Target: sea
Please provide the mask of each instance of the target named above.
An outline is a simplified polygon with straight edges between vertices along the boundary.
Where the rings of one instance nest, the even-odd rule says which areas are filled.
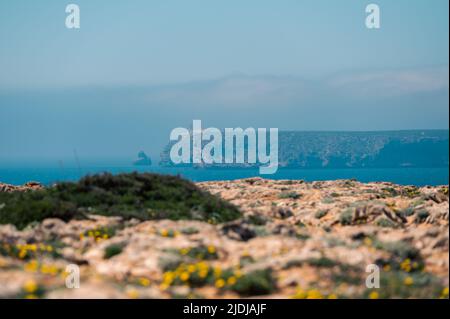
[[[315,169],[279,168],[276,174],[270,175],[260,175],[258,168],[203,168],[181,167],[139,166],[133,166],[126,161],[114,160],[95,160],[75,163],[59,161],[37,161],[25,162],[21,161],[7,162],[0,162],[0,182],[16,185],[20,185],[30,181],[36,181],[48,186],[61,181],[76,181],[86,175],[107,172],[114,174],[137,171],[173,175],[177,175],[195,182],[225,180],[232,180],[259,176],[270,179],[286,179],[312,181],[317,181],[343,179],[355,179],[362,182],[390,182],[402,185],[426,186],[449,185],[449,167],[417,168],[355,168],[333,169],[329,168]]]

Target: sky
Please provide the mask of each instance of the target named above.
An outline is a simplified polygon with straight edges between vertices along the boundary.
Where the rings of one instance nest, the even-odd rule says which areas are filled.
[[[448,0],[407,0],[385,1],[285,0],[281,1],[249,0],[190,0],[115,1],[59,0],[0,0],[0,159],[31,158],[58,158],[72,155],[74,149],[83,157],[133,157],[142,149],[157,157],[174,127],[189,127],[194,119],[201,119],[205,126],[228,127],[275,127],[292,130],[365,130],[448,129],[449,63]],[[379,5],[381,12],[381,29],[367,29],[365,6],[372,2]],[[70,3],[79,4],[81,17],[81,29],[67,29],[65,6]]]

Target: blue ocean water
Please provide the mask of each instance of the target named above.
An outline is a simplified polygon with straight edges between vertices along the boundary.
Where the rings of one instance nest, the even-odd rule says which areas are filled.
[[[418,186],[431,185],[449,185],[449,168],[376,168],[364,169],[360,168],[336,169],[286,169],[280,168],[276,174],[270,175],[259,175],[258,169],[252,169],[184,168],[171,168],[154,166],[150,167],[142,167],[119,163],[112,163],[108,165],[101,163],[84,163],[78,167],[73,165],[69,166],[47,163],[15,163],[13,164],[0,164],[0,182],[18,185],[31,181],[37,181],[46,185],[52,184],[59,181],[76,181],[84,175],[105,172],[109,172],[114,174],[134,171],[178,175],[196,182],[202,181],[231,180],[259,176],[272,179],[301,179],[307,181],[346,179],[353,178],[362,182],[382,181],[391,182],[403,185],[414,185]]]

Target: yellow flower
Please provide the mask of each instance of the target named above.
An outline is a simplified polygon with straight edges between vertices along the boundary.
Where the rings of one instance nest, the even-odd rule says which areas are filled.
[[[34,244],[30,245],[29,244],[28,249],[35,252],[37,250],[37,246]]]
[[[25,271],[30,272],[36,272],[38,267],[38,262],[35,260],[33,260],[31,261],[24,266]]]
[[[305,299],[307,295],[305,291],[303,289],[299,288],[298,290],[297,288],[296,294],[291,298],[298,299]]]
[[[216,252],[216,248],[212,245],[210,245],[209,247],[208,245],[208,249],[207,247],[209,253],[212,254],[214,254]]]
[[[411,286],[414,282],[413,278],[409,276],[404,279],[404,284],[408,286]]]
[[[200,270],[199,270],[198,274],[201,279],[202,277],[202,279],[207,277],[208,271],[209,270],[202,269]]]
[[[128,297],[132,299],[136,299],[139,298],[139,292],[135,289],[129,289],[127,292]]]
[[[50,266],[49,267],[49,273],[52,275],[57,275],[58,271],[58,268],[56,266],[52,265]]]
[[[108,235],[106,234],[104,234],[103,237],[103,239],[106,239],[104,240],[108,239]]]
[[[50,273],[50,270],[48,265],[44,264],[42,265],[40,270],[42,274],[46,274]]]
[[[25,249],[21,249],[18,255],[18,256],[20,259],[24,259],[27,255],[27,250]]]
[[[169,233],[167,229],[163,229],[160,231],[160,235],[164,237],[166,237],[170,234]]]
[[[309,291],[308,291],[307,295],[307,299],[322,299],[323,297],[322,295],[318,290],[314,289]]]
[[[159,286],[161,290],[165,290],[168,289],[169,285],[165,283],[163,283]]]
[[[240,270],[236,270],[234,273],[234,275],[238,278],[242,277],[242,272]]]
[[[371,246],[372,244],[372,239],[371,239],[368,237],[367,236],[364,240],[364,244],[367,246]]]
[[[68,272],[64,270],[64,272],[63,270],[60,274],[60,276],[62,279],[66,279],[66,278],[69,274],[69,272]]]
[[[174,273],[172,272],[166,272],[165,274],[164,272],[163,279],[164,283],[170,285],[172,282],[174,278]]]
[[[38,297],[36,295],[32,294],[27,294],[25,297],[25,299],[38,299]]]
[[[26,292],[31,294],[37,291],[38,287],[37,283],[34,280],[30,279],[31,280],[27,280],[24,285],[23,288]]]
[[[400,266],[402,270],[407,271],[405,272],[410,272],[411,270],[411,260],[408,258],[406,259],[402,262]]]
[[[235,284],[237,280],[236,277],[232,276],[228,278],[227,283],[229,285],[233,285]]]
[[[180,275],[180,279],[183,281],[187,281],[189,279],[190,275],[188,272],[184,272]]]
[[[214,267],[214,276],[216,277],[220,277],[220,276],[222,273],[222,269],[219,267]]]
[[[215,285],[218,289],[219,287],[219,289],[224,287],[225,285],[225,281],[222,279],[218,279],[217,281],[216,279]]]
[[[328,299],[338,299],[338,296],[337,295],[332,293],[333,294],[329,294],[328,297]]]
[[[143,277],[139,279],[139,283],[143,286],[149,286],[150,284],[150,280],[146,278]]]
[[[181,254],[183,255],[187,255],[189,252],[189,248],[182,248],[180,251]]]
[[[386,204],[387,206],[391,208],[395,207],[395,202],[390,202]]]
[[[449,296],[449,288],[447,287],[443,289],[441,294],[441,298],[448,298]]]
[[[208,268],[208,264],[203,261],[202,261],[198,263],[197,262],[197,267],[201,270],[208,270],[209,266]]]
[[[372,291],[369,295],[369,299],[378,299],[379,297],[379,293],[376,291]]]
[[[187,269],[189,273],[191,273],[195,272],[196,268],[196,266],[191,264],[191,265],[188,266]]]

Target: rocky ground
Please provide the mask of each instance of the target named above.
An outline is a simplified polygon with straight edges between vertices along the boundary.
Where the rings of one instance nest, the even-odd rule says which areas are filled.
[[[449,207],[447,186],[415,188],[385,183],[361,183],[351,180],[343,180],[320,182],[278,181],[253,178],[245,180],[198,183],[200,187],[233,203],[244,213],[242,218],[228,223],[216,225],[208,222],[163,220],[153,221],[123,220],[119,217],[105,217],[92,214],[88,219],[65,222],[57,219],[47,219],[19,231],[13,225],[0,225],[0,298],[238,298],[249,297],[278,298],[448,298],[449,264]],[[81,277],[79,289],[68,289],[65,285],[69,263],[79,265]],[[380,268],[380,289],[367,288],[365,284],[367,275],[366,267],[374,263]],[[12,186],[0,185],[0,191],[16,191]],[[38,184],[29,184],[18,189],[39,188]]]

